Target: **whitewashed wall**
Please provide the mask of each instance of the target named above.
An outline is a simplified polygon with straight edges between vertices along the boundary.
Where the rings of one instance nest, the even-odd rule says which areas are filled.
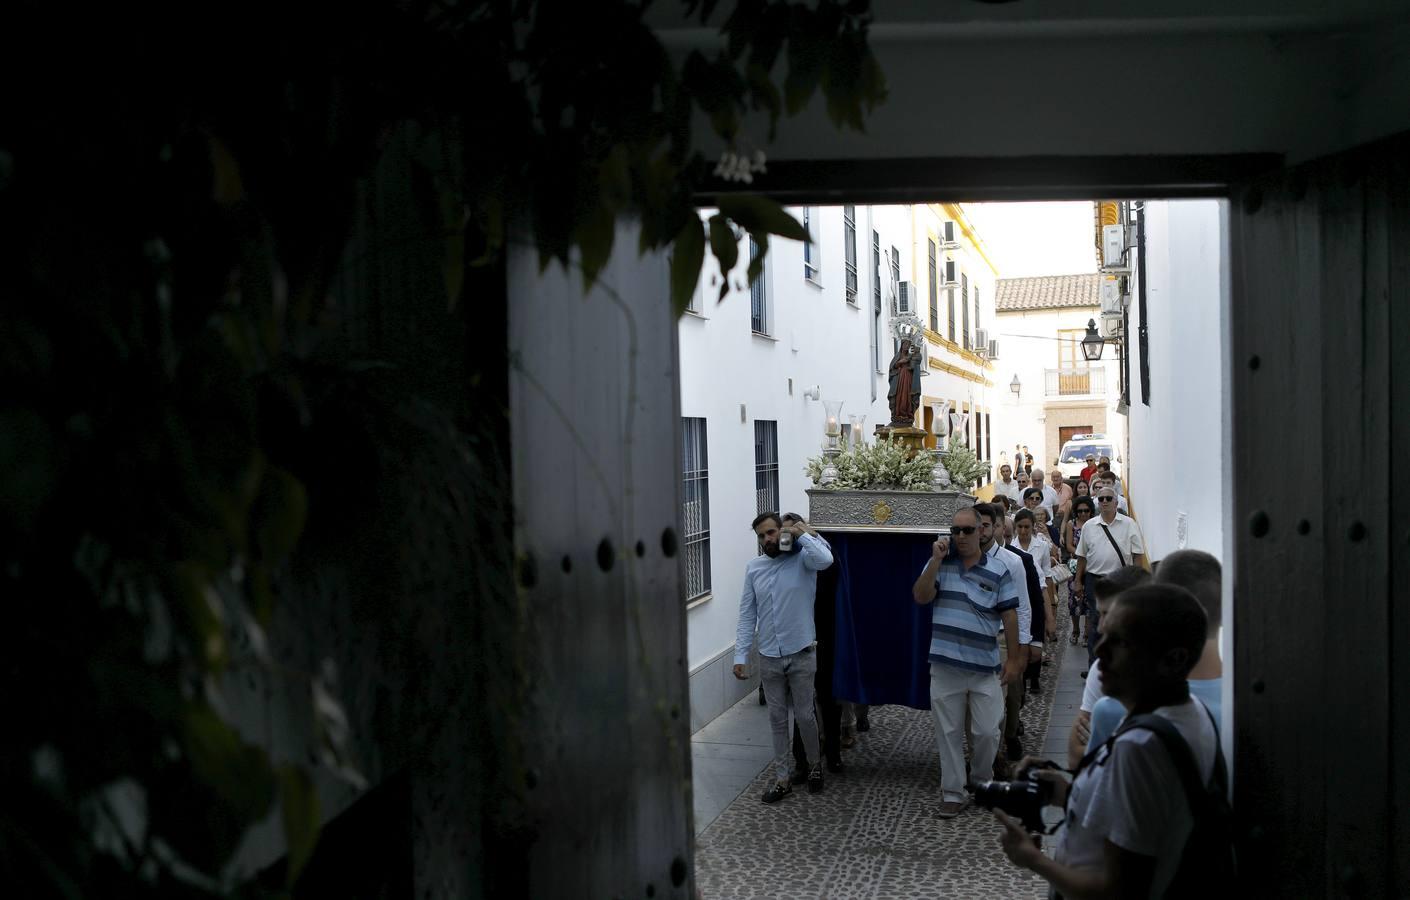
[[[699,315],[688,313],[679,321],[681,416],[707,419],[711,545],[711,596],[693,603],[688,613],[688,653],[691,676],[692,728],[700,728],[753,685],[734,681],[730,670],[744,566],[757,552],[750,523],[757,513],[755,492],[754,421],[778,422],[780,509],[808,515],[804,462],[820,452],[824,415],[823,402],[805,399],[803,392],[818,384],[822,400],[843,399],[842,417],[865,413],[867,435],[888,415],[886,369],[893,353],[883,311],[881,333],[873,337],[871,230],[880,231],[883,253],[893,246],[901,250],[903,279],[909,271],[910,223],[906,207],[857,208],[858,297],[855,306],[845,301],[842,207],[820,207],[813,222],[822,266],[818,284],[805,280],[802,243],[773,239],[764,273],[770,308],[770,338],[752,334],[749,291],[731,292],[720,302],[711,281],[719,272],[708,258],[698,297]],[[883,265],[883,301],[889,304],[889,275]],[[871,343],[881,340],[879,373]],[[747,259],[747,239],[741,242],[741,259]],[[789,211],[801,221],[801,208]]]
[[[1142,402],[1139,377],[1141,359],[1137,340],[1132,339],[1132,386],[1129,416],[1130,444],[1128,489],[1154,561],[1181,547],[1180,522],[1185,521],[1185,546],[1224,556],[1223,511],[1231,484],[1222,416],[1230,398],[1223,374],[1220,291],[1225,243],[1221,222],[1221,200],[1147,202],[1145,207],[1150,383],[1150,404]],[[1137,304],[1133,298],[1131,325],[1133,337],[1140,326]]]
[[[972,414],[966,426],[966,436],[971,446],[981,458],[985,458],[985,444],[990,443],[995,456],[1003,446],[994,441],[985,442],[982,432],[976,431],[975,414],[989,413],[992,429],[997,405],[1003,401],[1006,388],[996,380],[995,369],[982,367],[971,358],[955,351],[947,345],[927,342],[927,371],[922,380],[923,402],[950,401],[954,408]],[[957,223],[955,231],[960,247],[948,251],[938,244],[937,263],[939,273],[943,273],[945,260],[955,260],[959,273],[968,279],[969,332],[972,337],[976,328],[985,328],[993,338],[997,323],[994,310],[996,273]],[[949,215],[939,203],[912,206],[913,243],[912,247],[913,273],[901,277],[913,280],[920,303],[918,313],[923,323],[929,326],[929,239],[941,234],[942,224]],[[956,306],[954,343],[962,348],[965,321],[962,290],[937,287],[937,332],[948,340],[949,302],[952,293]],[[978,382],[930,364],[930,359],[982,375],[986,381]],[[976,325],[974,313],[975,291],[980,298],[980,314]]]

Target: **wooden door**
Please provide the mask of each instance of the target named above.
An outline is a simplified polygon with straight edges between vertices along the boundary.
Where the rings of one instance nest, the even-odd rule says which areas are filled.
[[[520,599],[538,623],[525,637],[534,666],[524,710],[523,763],[527,781],[529,863],[522,896],[557,898],[633,896],[690,897],[693,862],[688,675],[684,658],[686,617],[683,591],[681,443],[676,318],[665,301],[669,277],[663,254],[637,254],[634,227],[619,226],[613,256],[586,297],[579,277],[557,265],[542,270],[532,249],[517,246],[508,253],[510,359],[525,360],[510,367],[512,473]]]
[[[1278,174],[1236,190],[1231,203],[1230,374],[1233,506],[1234,792],[1241,837],[1241,866],[1260,896],[1389,896],[1410,883],[1409,772],[1403,758],[1410,741],[1410,628],[1404,573],[1391,567],[1391,550],[1410,547],[1407,479],[1389,477],[1392,447],[1410,447],[1410,139],[1403,137]],[[1385,489],[1367,493],[1357,478],[1334,477],[1331,473],[1363,473]],[[1288,490],[1311,483],[1317,490]]]
[[[1080,434],[1092,433],[1093,430],[1091,425],[1081,425],[1079,426],[1067,426],[1059,428],[1059,445],[1058,447],[1059,453],[1066,442],[1071,439],[1073,435]]]

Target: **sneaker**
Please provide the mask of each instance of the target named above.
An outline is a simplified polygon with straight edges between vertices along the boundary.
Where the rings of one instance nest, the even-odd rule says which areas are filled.
[[[945,801],[940,804],[937,811],[937,816],[942,819],[952,819],[957,817],[969,804],[968,799],[961,801]]]
[[[792,786],[788,782],[780,781],[763,794],[762,801],[767,804],[771,804],[777,802],[792,793]]]
[[[806,777],[809,793],[815,794],[821,792],[824,788],[824,781],[822,765],[818,763]]]

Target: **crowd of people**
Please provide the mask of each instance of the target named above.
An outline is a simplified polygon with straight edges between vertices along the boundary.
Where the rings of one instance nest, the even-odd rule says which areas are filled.
[[[914,602],[931,608],[930,691],[941,777],[937,817],[955,818],[970,805],[977,786],[993,777],[1028,779],[1043,784],[1049,802],[1060,814],[1050,853],[1044,853],[1028,824],[996,807],[1004,852],[1011,861],[1048,879],[1056,896],[1183,896],[1217,870],[1227,848],[1216,841],[1202,869],[1188,859],[1194,835],[1218,834],[1209,823],[1227,811],[1225,766],[1218,738],[1222,676],[1217,637],[1221,614],[1220,562],[1204,551],[1180,550],[1152,566],[1109,459],[1089,457],[1082,475],[1069,484],[1057,470],[1002,466],[993,502],[959,508],[911,588]],[[820,732],[839,733],[838,703],[826,697],[831,720],[820,730],[815,675],[819,670],[814,615],[818,576],[834,563],[828,542],[796,514],[765,513],[752,523],[762,553],[747,566],[737,637],[734,675],[746,679],[749,654],[757,642],[762,691],[768,706],[776,760],[763,802],[775,803],[804,782],[812,793],[823,789],[822,758],[834,772],[842,770],[837,739],[820,739]],[[1038,690],[1045,649],[1056,637],[1061,612],[1070,618],[1070,641],[1086,647],[1085,696],[1062,763],[1024,757],[1020,715],[1026,692]]]

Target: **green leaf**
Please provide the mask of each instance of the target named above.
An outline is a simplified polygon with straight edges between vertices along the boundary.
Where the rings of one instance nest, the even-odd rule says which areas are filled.
[[[670,273],[672,306],[678,317],[687,309],[699,278],[703,263],[705,245],[704,226],[698,217],[691,217],[674,239]]]
[[[277,565],[291,552],[303,530],[307,515],[307,496],[305,486],[287,470],[271,467],[265,475],[256,509],[255,533],[265,564]]]
[[[453,311],[460,297],[463,286],[466,263],[466,233],[467,211],[463,202],[453,190],[443,189],[439,195],[443,226],[445,230],[444,255],[442,265],[448,310]]]
[[[724,216],[717,214],[710,218],[709,223],[710,244],[712,252],[719,263],[720,271],[726,278],[738,261],[738,248],[737,237]]]
[[[292,887],[313,853],[319,834],[320,810],[318,795],[307,773],[298,768],[290,766],[282,769],[279,774],[280,792],[282,817],[287,849],[286,885]]]
[[[809,235],[802,225],[786,212],[783,206],[776,201],[762,196],[742,194],[722,196],[717,200],[720,212],[753,234],[767,233],[805,242],[809,241]]]
[[[765,259],[768,252],[769,242],[768,234],[764,232],[752,233],[757,249],[757,255],[750,260],[747,271],[748,280],[751,286],[763,272]]]
[[[597,203],[575,229],[575,238],[580,250],[585,292],[590,289],[598,274],[609,260],[615,236],[615,215],[604,205]]]

